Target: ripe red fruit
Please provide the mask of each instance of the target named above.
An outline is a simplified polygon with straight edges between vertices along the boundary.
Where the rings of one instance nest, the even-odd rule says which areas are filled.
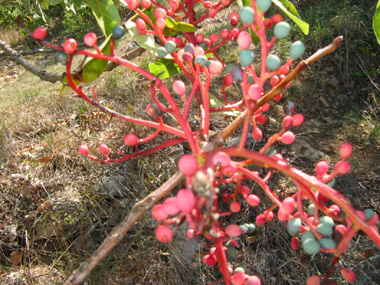
[[[231,37],[236,38],[237,37],[239,33],[239,29],[235,28],[234,28],[232,29],[231,29],[230,33]]]
[[[33,33],[33,37],[38,40],[41,40],[45,38],[47,34],[47,33],[46,29],[42,27],[39,27],[35,29]]]
[[[209,37],[209,38],[212,44],[213,43],[217,43],[219,40],[219,35],[215,33],[213,35],[212,33]]]
[[[170,242],[173,236],[172,230],[166,225],[159,225],[156,230],[156,236],[159,241],[163,243]]]
[[[259,214],[261,215],[256,216],[255,220],[257,224],[257,225],[261,226],[265,224],[266,222],[266,218],[263,214]]]
[[[177,200],[178,206],[181,212],[186,213],[190,213],[195,206],[196,202],[195,196],[192,190],[188,189],[181,189],[177,194]]]
[[[163,204],[163,209],[170,215],[175,215],[179,213],[180,211],[180,210],[177,199],[176,197],[170,197],[166,199]]]
[[[145,34],[147,30],[146,25],[144,20],[140,18],[139,18],[135,21],[136,27],[136,29],[139,34]]]
[[[260,140],[262,138],[263,134],[260,128],[256,127],[252,132],[252,135],[253,139],[258,140]]]
[[[352,148],[351,143],[350,145],[347,141],[346,143],[344,143],[340,146],[339,151],[340,155],[342,158],[343,159],[347,159],[352,153]]]
[[[258,206],[260,202],[260,198],[257,195],[253,194],[249,194],[246,198],[247,203],[251,206]]]
[[[262,114],[260,114],[256,116],[255,119],[258,124],[265,124],[267,121],[267,117],[264,115]]]
[[[141,6],[146,9],[149,9],[151,6],[151,1],[149,0],[142,0],[141,2]]]
[[[211,267],[216,265],[217,261],[216,257],[214,256],[216,255],[205,255],[202,259],[203,262],[209,266],[211,266]]]
[[[78,45],[76,40],[72,38],[68,39],[64,42],[64,49],[67,53],[71,54],[75,52],[77,48]]]
[[[270,29],[271,28],[273,24],[271,19],[267,18],[263,21],[264,26],[266,29]]]
[[[282,15],[278,14],[276,14],[272,16],[271,19],[272,23],[275,24],[276,24],[282,21],[283,19]]]
[[[236,12],[232,12],[230,15],[230,22],[232,26],[236,26],[238,22],[239,18],[239,14]]]
[[[282,127],[283,129],[287,129],[291,126],[292,126],[293,121],[292,116],[289,115],[285,117],[282,122]]]
[[[204,35],[200,33],[198,33],[195,37],[196,42],[199,43],[203,42],[204,40]]]
[[[86,45],[91,47],[95,45],[97,41],[97,37],[95,33],[87,33],[84,38],[84,41]]]
[[[299,239],[297,237],[293,237],[291,241],[291,246],[293,250],[297,250],[299,245]]]
[[[217,10],[213,8],[211,10],[210,8],[209,15],[210,18],[215,18],[217,14]]]
[[[356,278],[356,277],[353,271],[350,270],[346,268],[342,268],[340,271],[340,272],[342,275],[342,276],[346,281],[351,282],[355,282]]]
[[[128,146],[133,146],[137,144],[138,143],[138,139],[136,135],[132,134],[127,134],[124,138],[124,143]]]
[[[83,155],[87,156],[89,154],[89,150],[87,146],[85,145],[81,145],[78,149],[79,153],[81,153]]]
[[[178,165],[180,171],[187,176],[191,176],[190,177],[194,175],[198,169],[198,162],[196,158],[194,156],[190,155],[183,155],[180,159]]]
[[[187,234],[186,232],[188,238],[190,238],[190,239],[194,237],[195,231],[192,229],[187,230]]]
[[[228,29],[223,29],[220,34],[223,40],[224,39],[225,39],[229,37],[229,33],[230,33]]]
[[[109,151],[108,146],[106,144],[102,144],[99,146],[99,150],[103,155],[107,155]]]
[[[226,75],[223,79],[223,84],[227,86],[231,85],[233,84],[233,80],[232,76],[228,74],[229,75]]]

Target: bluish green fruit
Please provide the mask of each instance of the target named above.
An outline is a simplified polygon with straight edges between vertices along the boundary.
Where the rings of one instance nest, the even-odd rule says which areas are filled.
[[[242,224],[244,225],[240,225],[240,227],[243,233],[244,234],[248,232],[248,228],[247,224]]]
[[[235,258],[233,257],[237,257],[237,255],[238,251],[233,247],[228,247],[226,250],[226,254],[229,255],[229,256]]]
[[[209,67],[210,65],[213,61],[214,60],[207,60],[207,62],[206,66]]]
[[[247,50],[242,50],[239,55],[242,66],[247,66],[251,65],[254,59],[254,54],[252,50],[246,49]]]
[[[375,213],[372,209],[367,209],[364,211],[366,218],[367,221],[373,218],[373,217]]]
[[[177,46],[176,47],[176,43],[173,41],[169,41],[165,44],[165,48],[168,53],[171,53],[175,51]]]
[[[301,241],[303,245],[306,241],[307,240],[309,239],[316,240],[316,239],[313,233],[309,231],[304,233],[303,233],[301,237]]]
[[[248,77],[248,82],[249,84],[253,84],[254,82],[253,78],[251,74],[249,74]]]
[[[263,12],[266,12],[270,7],[272,3],[272,1],[270,0],[256,0],[256,4],[259,9]]]
[[[234,81],[238,83],[242,82],[243,78],[243,72],[241,68],[239,67],[234,67],[231,71],[230,73]]]
[[[294,61],[295,60],[302,56],[305,51],[305,46],[302,41],[297,41],[293,43],[292,44],[290,50],[290,59],[291,57]]]
[[[225,68],[225,72],[230,73],[232,69],[236,67],[237,66],[233,63],[228,63]]]
[[[208,47],[207,43],[206,42],[203,42],[199,43],[199,46],[203,48],[204,49]]]
[[[69,56],[66,52],[60,51],[59,51],[56,56],[58,62],[64,65],[66,65],[68,61],[69,57]]]
[[[281,61],[279,57],[275,55],[268,55],[268,56],[266,60],[266,64],[269,71],[277,70],[280,66],[281,65]]]
[[[328,238],[323,238],[319,240],[319,242],[322,248],[327,249],[332,249],[336,248],[336,244],[332,239]]]
[[[301,224],[302,226],[301,219],[299,218],[294,218],[288,221],[288,230],[289,234],[294,235],[298,234],[300,232]]]
[[[315,205],[312,203],[308,206],[307,211],[308,215],[312,216],[313,214],[314,216],[315,209]]]
[[[331,217],[327,216],[322,216],[324,217],[319,218],[319,223],[322,224],[329,225],[327,226],[333,227],[334,225],[334,221]]]
[[[208,60],[207,60],[206,56],[199,56],[195,57],[194,61],[194,65],[197,65],[199,62],[201,66],[203,66],[201,67],[206,66]]]
[[[234,273],[240,273],[238,272],[244,273],[245,273],[245,272],[244,268],[240,267],[236,267],[234,270]]]
[[[113,37],[114,40],[118,40],[122,38],[125,34],[125,30],[123,26],[119,25],[117,26],[115,26],[112,31]]]
[[[184,51],[189,53],[192,54],[194,53],[194,45],[190,43],[188,44],[186,44],[184,48]]]
[[[286,22],[279,22],[281,23],[277,23],[274,28],[274,32],[275,36],[279,38],[280,39],[284,38],[289,35],[290,31],[290,25]]]
[[[163,58],[168,54],[166,49],[163,47],[158,47],[156,51],[159,57],[162,58]]]
[[[256,226],[253,224],[247,224],[248,228],[247,234],[251,234],[256,230]]]
[[[253,24],[254,20],[254,11],[251,7],[247,6],[244,6],[239,12],[239,16],[241,21],[246,24],[250,25]]]
[[[319,252],[321,247],[319,243],[315,240],[311,239],[307,239],[303,244],[303,248],[306,253],[310,255],[313,255]]]
[[[317,232],[318,232],[324,236],[327,237],[331,236],[333,231],[332,227],[326,224],[318,224],[316,228]]]

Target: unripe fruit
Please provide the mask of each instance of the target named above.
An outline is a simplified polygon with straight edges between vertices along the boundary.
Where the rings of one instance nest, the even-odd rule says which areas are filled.
[[[285,144],[289,145],[293,143],[295,139],[295,136],[293,132],[289,131],[285,132],[282,136],[282,142]]]
[[[190,43],[188,44],[186,44],[184,48],[184,51],[189,53],[192,54],[194,53],[194,45]]]
[[[75,52],[77,48],[78,45],[76,40],[72,38],[68,39],[67,39],[64,44],[64,49],[67,53],[71,54]]]
[[[346,143],[344,143],[340,146],[339,151],[340,155],[342,158],[343,159],[347,159],[352,153],[352,148],[351,143],[350,145],[347,141]]]
[[[107,155],[109,151],[108,146],[106,144],[102,144],[99,146],[99,150],[103,155]]]
[[[257,195],[253,194],[249,194],[246,198],[247,203],[251,206],[258,206],[260,202],[260,198]]]
[[[231,71],[230,73],[232,77],[235,82],[239,83],[243,81],[243,73],[242,69],[238,67],[234,67]]]
[[[125,30],[123,26],[119,25],[117,26],[115,26],[112,31],[113,37],[114,40],[118,40],[122,38],[125,34]]]
[[[247,6],[245,6],[239,11],[239,15],[242,22],[248,25],[249,25],[253,24],[254,20],[254,11],[251,7]]]
[[[242,233],[242,232],[241,228],[237,225],[231,224],[232,225],[228,225],[225,229],[225,232],[228,236],[237,237],[241,235]]]
[[[166,9],[161,8],[157,8],[154,13],[154,14],[156,18],[156,19],[160,19],[161,18],[165,20],[167,16],[167,14],[165,10]]]
[[[336,171],[338,175],[343,175],[347,174],[350,170],[351,168],[351,164],[349,162],[345,161],[338,161],[335,165],[334,171]]]
[[[157,55],[161,58],[164,58],[168,53],[165,47],[159,47],[158,49],[157,47],[156,53],[157,51]]]
[[[252,41],[252,39],[250,35],[247,31],[241,31],[238,36],[237,41],[239,45],[240,49],[244,50],[249,48],[250,45]]]
[[[128,146],[133,146],[137,144],[138,143],[138,139],[136,135],[132,134],[127,134],[124,138],[124,143]]]
[[[308,231],[304,233],[303,233],[301,237],[301,241],[303,245],[308,239],[316,240],[316,239],[313,233],[309,231]]]
[[[191,212],[194,207],[195,207],[196,201],[194,193],[189,189],[181,189],[177,194],[177,200],[178,206],[181,212],[186,213],[187,213]]]
[[[254,55],[253,51],[246,49],[241,51],[239,56],[241,63],[242,66],[247,66],[251,65],[254,59]]]
[[[292,44],[290,48],[290,59],[291,57],[294,61],[295,60],[302,56],[305,51],[305,46],[302,41],[297,41],[293,43]]]
[[[279,57],[275,55],[268,55],[268,56],[266,60],[266,64],[269,71],[276,70],[280,67],[281,63],[281,61]]]
[[[324,224],[328,226],[333,227],[334,225],[334,221],[331,217],[327,216],[322,216],[324,217],[319,218],[319,222],[320,224]]]
[[[290,25],[286,22],[279,22],[281,23],[277,23],[274,28],[274,32],[275,36],[279,38],[280,39],[284,38],[289,35],[290,31]]]
[[[230,204],[230,208],[231,212],[236,213],[240,211],[241,210],[241,206],[239,202],[235,201],[234,201]]]
[[[209,266],[211,266],[211,267],[216,265],[217,261],[217,257],[216,259],[215,255],[205,255],[202,259],[203,262]]]
[[[163,243],[170,242],[173,236],[172,230],[166,225],[159,225],[156,230],[156,236],[159,241]]]
[[[336,244],[332,239],[328,238],[323,238],[319,240],[319,242],[322,248],[327,249],[332,249],[336,248]]]
[[[320,248],[320,244],[315,240],[311,239],[307,239],[303,244],[303,248],[306,253],[310,255],[313,255],[319,252],[321,247]]]
[[[299,218],[294,218],[290,220],[289,219],[287,227],[289,234],[294,235],[298,234],[300,232],[301,224],[302,226],[301,219]]]
[[[342,268],[340,271],[340,272],[342,275],[342,276],[346,281],[351,282],[355,282],[356,278],[356,277],[353,271],[350,270],[346,268]]]
[[[366,220],[368,221],[368,220],[372,219],[375,214],[375,212],[371,209],[366,209],[364,212]]]
[[[178,94],[178,95],[182,95],[185,94],[185,85],[183,81],[181,80],[176,80],[173,84],[173,88],[174,92]]]
[[[207,60],[206,56],[202,55],[198,56],[196,56],[194,60],[194,64],[195,66],[199,63],[201,67],[206,66],[208,60]]]
[[[282,21],[283,19],[282,15],[280,14],[276,14],[272,16],[271,19],[273,24],[276,24]]]
[[[208,68],[210,73],[211,74],[213,75],[221,73],[223,69],[223,66],[221,62],[217,61],[212,61],[209,66]]]
[[[229,240],[226,244],[227,247],[233,247],[233,248],[237,247],[237,241],[235,240]]]
[[[257,141],[261,139],[263,135],[262,130],[260,128],[256,127],[252,132],[252,135],[253,139]]]
[[[273,24],[271,19],[267,18],[263,21],[263,24],[266,29],[270,29],[271,28]]]
[[[249,87],[248,91],[248,94],[252,100],[256,101],[260,99],[261,97],[261,89],[259,85],[257,84],[253,84]]]
[[[86,45],[91,47],[95,45],[97,41],[97,37],[95,33],[87,33],[84,38],[84,41]]]
[[[162,221],[168,218],[169,214],[165,211],[163,206],[162,204],[158,204],[152,208],[152,214],[153,218],[159,221]]]
[[[292,116],[293,120],[293,124],[291,125],[295,126],[298,126],[302,124],[304,120],[304,116],[301,114],[296,114]]]
[[[47,33],[46,29],[42,27],[39,27],[35,29],[33,33],[33,37],[38,40],[41,40],[45,38],[47,34]]]
[[[256,276],[250,276],[246,281],[245,285],[261,285],[261,280]]]
[[[237,273],[242,272],[240,273],[245,273],[245,271],[243,267],[236,267],[233,272],[233,273]]]
[[[316,206],[312,203],[308,206],[307,211],[308,215],[312,216],[313,214],[314,216],[315,207]]]
[[[247,234],[251,234],[256,230],[256,226],[253,224],[246,224],[248,228]]]
[[[270,0],[256,0],[256,4],[259,9],[263,12],[266,12],[270,7],[272,3],[272,1]]]
[[[81,145],[78,149],[79,153],[86,156],[89,154],[89,150],[87,146],[85,145]]]
[[[327,237],[331,236],[333,232],[333,230],[331,226],[324,224],[318,224],[316,228],[317,232],[318,232],[324,236]]]
[[[265,224],[266,222],[266,217],[262,214],[258,215],[255,219],[255,220],[257,224],[257,225],[261,226]]]
[[[65,52],[61,51],[58,51],[57,55],[56,56],[58,62],[64,65],[66,65],[68,61],[69,57],[69,55]]]
[[[194,156],[187,154],[188,155],[183,155],[180,159],[178,165],[180,171],[187,176],[191,177],[192,176],[197,172],[198,168],[198,162],[196,158]]]

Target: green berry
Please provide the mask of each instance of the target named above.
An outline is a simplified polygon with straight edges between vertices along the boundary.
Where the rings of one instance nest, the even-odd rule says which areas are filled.
[[[329,182],[327,184],[328,186],[333,187],[335,184],[335,178],[334,178]]]
[[[249,25],[253,24],[254,20],[254,11],[251,7],[247,6],[244,6],[239,12],[239,16],[242,22]]]
[[[68,61],[69,57],[69,56],[66,52],[60,51],[59,51],[56,56],[58,62],[64,65],[66,65]]]
[[[332,249],[336,248],[336,244],[332,239],[328,238],[323,238],[319,240],[319,242],[322,248],[327,249]]]
[[[177,46],[176,47],[176,43],[173,41],[169,41],[165,44],[165,48],[168,53],[171,53],[175,51]]]
[[[112,31],[113,37],[114,40],[118,40],[122,38],[124,36],[125,32],[125,30],[123,26],[119,25],[117,26],[115,26]]]
[[[366,218],[367,221],[373,218],[373,217],[375,213],[372,209],[367,209],[364,211]]]
[[[320,224],[324,224],[328,226],[333,227],[334,225],[334,221],[331,217],[327,216],[322,216],[324,217],[319,218],[319,222]]]
[[[256,230],[256,226],[253,224],[247,224],[248,228],[247,234],[251,234]]]
[[[315,210],[315,206],[313,203],[309,205],[307,209],[308,216],[309,215],[311,216],[314,215]]]
[[[326,237],[331,236],[333,231],[332,227],[326,224],[319,224],[316,228],[317,232],[318,232],[324,236]]]
[[[198,56],[196,57],[195,57],[194,61],[194,65],[197,65],[197,63],[201,63],[200,64],[202,67],[207,65],[208,60],[207,60],[206,56]]]
[[[319,252],[321,247],[319,243],[315,240],[311,239],[307,239],[303,244],[303,248],[307,254],[312,255],[313,255]]]
[[[225,72],[229,73],[229,71],[230,73],[232,69],[236,67],[237,66],[233,63],[228,63],[225,68]]]
[[[245,272],[244,268],[240,267],[236,267],[234,270],[234,273],[236,273],[240,272],[245,273]]]
[[[297,41],[293,43],[292,44],[290,50],[290,58],[294,59],[295,60],[302,56],[305,51],[305,46],[302,41]]]
[[[313,233],[309,231],[307,233],[306,231],[303,235],[302,233],[301,240],[302,244],[304,244],[307,240],[312,239],[312,240],[316,240],[316,239]]]
[[[246,49],[247,50],[242,50],[239,55],[242,66],[247,66],[251,65],[254,59],[254,55],[253,51]]]
[[[268,56],[266,60],[266,64],[269,71],[276,70],[280,67],[281,63],[281,61],[279,57],[275,55],[268,55]]]
[[[280,39],[284,38],[289,35],[290,31],[290,25],[286,22],[281,22],[277,24],[276,24],[274,28],[274,32],[275,36],[279,38]]]
[[[163,58],[168,54],[166,49],[163,47],[158,47],[156,51],[159,57],[162,58]]]
[[[254,82],[253,78],[251,74],[249,74],[248,77],[248,82],[249,84],[253,84]]]
[[[238,251],[233,247],[228,247],[226,250],[226,254],[229,255],[229,256],[235,258],[233,257],[237,257],[237,255]]]
[[[293,219],[288,221],[288,231],[290,235],[295,235],[299,233],[300,232],[301,224],[302,226],[301,219],[299,218],[293,218]]]
[[[272,1],[270,0],[256,0],[256,4],[259,9],[263,12],[266,12],[270,7],[272,3]]]

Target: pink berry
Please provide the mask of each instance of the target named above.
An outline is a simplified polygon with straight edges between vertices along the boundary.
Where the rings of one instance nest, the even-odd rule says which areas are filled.
[[[195,174],[198,169],[198,162],[196,158],[194,156],[190,155],[183,155],[180,159],[178,165],[180,171],[187,176],[191,177]]]
[[[221,62],[217,61],[213,61],[209,66],[209,70],[210,74],[215,75],[221,73],[223,69],[223,66]]]
[[[289,197],[288,197],[283,200],[282,205],[283,210],[289,213],[291,213],[295,210],[296,206],[296,202],[293,198]]]
[[[202,259],[202,261],[206,264],[211,267],[215,266],[217,262],[217,260],[215,256],[216,255],[205,255]]]
[[[229,75],[226,75],[223,79],[223,84],[227,86],[231,85],[233,84],[233,80],[232,76],[228,74]]]
[[[180,211],[180,210],[177,199],[176,197],[169,197],[164,201],[163,206],[164,211],[168,213],[170,215],[175,215],[179,213]]]
[[[89,150],[87,146],[85,145],[81,145],[78,149],[79,153],[86,156],[89,154]]]
[[[222,38],[223,39],[224,39],[228,38],[230,33],[228,29],[223,29],[220,34]]]
[[[223,0],[221,1],[223,5],[228,6],[230,4],[230,0]]]
[[[349,282],[355,282],[356,278],[356,277],[353,271],[350,270],[346,268],[342,268],[340,271],[341,274],[344,279]]]
[[[256,276],[250,276],[246,281],[245,285],[261,285],[261,280]]]
[[[256,127],[252,132],[252,135],[253,139],[258,140],[260,140],[262,138],[263,134],[260,128]]]
[[[255,118],[257,123],[260,124],[265,124],[267,121],[267,117],[265,115],[261,114],[260,114],[255,117],[257,118]]]
[[[346,143],[344,143],[340,146],[339,151],[340,155],[342,158],[343,159],[347,159],[352,153],[352,149],[353,151],[351,144],[350,145],[347,141]]]
[[[228,176],[232,176],[236,173],[237,169],[237,167],[234,163],[230,163],[230,164],[223,168],[222,169],[222,174]]]
[[[241,186],[240,190],[241,192],[242,193],[246,196],[250,194],[251,190],[248,186]]]
[[[212,7],[213,3],[210,1],[206,1],[203,3],[205,8],[208,9],[210,9]]]
[[[260,198],[257,195],[253,194],[249,194],[246,198],[247,203],[251,206],[258,206],[260,202]]]
[[[135,0],[127,0],[126,2],[127,4],[129,9],[131,10],[135,10],[137,9],[139,5],[139,1]]]
[[[239,18],[239,14],[236,12],[232,12],[230,15],[230,21],[231,25],[236,26],[238,22]]]
[[[289,116],[289,115],[285,117],[282,122],[282,127],[283,129],[287,129],[292,126],[293,121],[292,116]]]
[[[163,243],[170,242],[173,236],[172,230],[166,225],[159,225],[156,230],[156,236],[159,241]]]
[[[181,212],[185,213],[189,213],[192,211],[195,206],[196,202],[195,196],[192,190],[188,189],[181,189],[177,194],[177,200],[178,206]]]
[[[173,88],[174,92],[178,94],[179,95],[183,95],[185,94],[186,88],[184,82],[181,80],[175,80],[173,84]]]
[[[279,74],[281,74],[281,81],[285,78],[285,74],[287,74],[288,73],[290,68],[289,67],[288,65],[285,65],[281,66],[278,70]],[[290,81],[285,87],[289,87],[291,83]]]
[[[108,146],[106,144],[102,144],[99,146],[99,150],[103,155],[107,155],[109,151]]]
[[[165,29],[166,25],[166,22],[164,18],[158,18],[156,22],[157,27],[161,30]]]
[[[205,54],[205,53],[203,48],[199,46],[196,46],[194,49],[194,57],[200,56],[204,56]]]
[[[188,232],[186,233],[188,238],[190,239],[193,238],[195,233],[194,229],[190,229],[186,231]]]
[[[64,42],[64,49],[67,53],[71,54],[75,52],[77,48],[78,45],[76,40],[72,38],[68,39]]]
[[[244,50],[249,48],[250,45],[252,41],[252,39],[250,35],[247,31],[241,31],[238,36],[237,41],[239,45],[240,49]]]
[[[265,224],[266,222],[266,218],[263,214],[259,214],[261,215],[256,216],[255,220],[257,224],[257,225],[261,226]]]
[[[176,37],[175,40],[176,45],[179,47],[183,47],[184,43],[184,41],[182,37]]]
[[[293,132],[289,131],[285,132],[282,136],[282,142],[285,144],[289,145],[293,143],[295,139],[295,136]]]
[[[343,236],[346,230],[347,229],[345,225],[341,224],[339,224],[335,226],[335,230],[339,232],[340,232]]]
[[[163,206],[162,204],[158,204],[152,208],[152,214],[153,218],[159,221],[162,221],[168,218],[169,214],[165,211]]]
[[[234,28],[232,29],[231,29],[230,33],[231,37],[236,38],[237,37],[239,33],[239,29],[235,28]]]
[[[319,285],[321,284],[321,280],[320,276],[316,275],[312,276],[307,279],[306,285]]]
[[[233,285],[242,285],[246,282],[244,281],[248,278],[246,278],[246,274],[242,272],[238,272],[234,274],[231,277],[231,281]]]
[[[237,225],[232,224],[228,226],[225,229],[225,231],[228,236],[237,237],[241,235],[242,233],[242,229]]]
[[[209,37],[210,41],[213,43],[217,43],[219,40],[219,35],[215,33],[213,35],[212,33]]]
[[[266,210],[264,213],[264,214],[266,218],[266,220],[270,221],[274,219],[274,213],[271,211]]]
[[[154,13],[154,14],[156,18],[157,19],[161,19],[159,18],[166,19],[167,15],[166,11],[164,10],[166,9],[161,8],[157,8]]]
[[[299,239],[297,237],[293,237],[291,241],[291,246],[293,250],[297,250],[299,245]]]
[[[275,75],[271,77],[270,81],[270,85],[273,87],[277,85],[280,81],[279,77],[276,75]]]
[[[176,0],[170,0],[169,3],[170,7],[174,10],[176,10],[179,6],[179,2]]]
[[[321,161],[319,162],[318,162],[315,168],[316,174],[317,176],[321,177],[325,175],[329,169],[329,166],[327,162],[325,161]]]
[[[281,221],[285,221],[289,220],[290,215],[289,214],[289,213],[282,208],[281,207],[278,211],[278,219]]]
[[[151,6],[151,1],[149,0],[142,0],[141,2],[141,6],[146,9],[149,9]]]
[[[339,174],[337,175],[343,175],[347,174],[350,170],[351,168],[351,164],[349,162],[345,161],[338,161],[335,165],[335,166],[334,170]]]
[[[209,253],[210,251],[210,255],[215,255],[216,251],[216,247],[211,247]]]
[[[336,215],[340,214],[341,210],[339,206],[335,204],[334,204],[330,206],[329,209],[331,211],[336,213],[334,214],[338,214]]]
[[[230,208],[231,212],[236,213],[240,211],[241,210],[241,206],[239,202],[235,201],[234,201],[230,204]]]
[[[271,28],[273,24],[271,19],[267,18],[263,21],[264,26],[266,29],[270,29]]]
[[[217,14],[218,11],[216,9],[212,8],[211,10],[210,8],[209,15],[210,18],[215,18]]]
[[[275,24],[276,24],[282,21],[283,19],[282,15],[278,14],[276,14],[272,16],[271,19],[272,23]]]
[[[45,38],[47,34],[47,33],[46,29],[42,27],[39,27],[35,29],[33,33],[33,37],[38,40],[41,40]]]
[[[124,138],[124,143],[128,146],[133,146],[137,144],[138,143],[138,139],[136,135],[132,134],[127,134]]]
[[[231,158],[226,153],[222,152],[219,152],[215,154],[212,159],[213,164],[214,164],[216,167],[219,163],[221,167],[225,167],[229,165],[231,161]]]
[[[272,99],[276,102],[279,102],[282,98],[282,93],[279,94]]]
[[[261,87],[257,84],[253,84],[249,87],[248,92],[248,94],[253,101],[256,101],[260,99],[261,97]]]
[[[84,41],[86,45],[91,47],[95,45],[97,41],[97,37],[96,34],[91,32],[92,33],[87,33],[84,38]]]
[[[204,35],[200,33],[198,33],[195,37],[196,42],[199,43],[203,42],[204,40]]]
[[[139,18],[135,21],[136,26],[136,30],[137,30],[139,34],[145,34],[147,30],[145,21],[143,19]]]
[[[379,217],[377,213],[374,213],[374,215],[370,220],[369,218],[368,223],[372,224],[372,225],[376,223],[379,219]]]
[[[296,114],[292,116],[293,120],[293,126],[298,126],[302,124],[304,120],[304,116],[301,114]]]

